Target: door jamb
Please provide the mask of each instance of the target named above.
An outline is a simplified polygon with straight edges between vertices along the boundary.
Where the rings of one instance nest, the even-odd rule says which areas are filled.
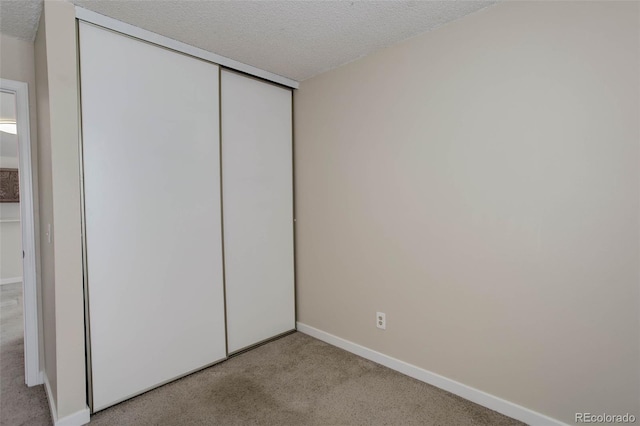
[[[18,137],[19,169],[20,214],[23,256],[23,301],[25,381],[28,387],[43,384],[43,373],[40,368],[39,346],[38,297],[36,262],[36,245],[33,182],[33,174],[31,158],[31,144],[28,89],[27,83],[6,79],[0,79],[0,91],[15,94],[16,110],[16,121]]]

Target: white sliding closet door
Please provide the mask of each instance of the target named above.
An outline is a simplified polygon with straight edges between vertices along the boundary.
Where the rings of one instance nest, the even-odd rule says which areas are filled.
[[[80,35],[83,149],[93,406],[96,411],[226,357],[222,260],[219,151],[219,70],[218,66],[81,22]]]
[[[293,242],[292,143],[292,91],[224,70],[221,78],[223,197],[228,349],[231,353],[295,328]]]

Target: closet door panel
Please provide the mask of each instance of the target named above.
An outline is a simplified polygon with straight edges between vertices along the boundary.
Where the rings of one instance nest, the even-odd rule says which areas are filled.
[[[80,46],[85,212],[93,402],[96,411],[226,357],[223,292],[219,152],[219,70],[218,66],[81,22],[80,27]]]
[[[291,91],[228,71],[223,71],[221,80],[223,197],[228,348],[231,353],[295,328],[293,242],[292,141]]]

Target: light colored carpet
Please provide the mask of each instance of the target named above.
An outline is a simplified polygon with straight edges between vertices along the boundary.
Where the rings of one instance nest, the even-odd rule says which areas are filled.
[[[293,425],[522,425],[517,421],[300,333],[294,333],[232,358],[226,361],[92,415],[91,425]],[[47,425],[52,423],[43,386],[28,388],[24,383],[22,328],[22,293],[19,285],[1,286],[1,374],[0,425]]]
[[[24,374],[23,318],[22,283],[0,285],[0,425],[6,426],[29,425],[50,425],[51,421],[47,399],[43,385],[31,387],[26,387]]]
[[[522,423],[332,346],[300,333],[295,333],[232,358],[227,361],[164,386],[100,412],[92,417],[91,425],[460,425],[518,425]]]

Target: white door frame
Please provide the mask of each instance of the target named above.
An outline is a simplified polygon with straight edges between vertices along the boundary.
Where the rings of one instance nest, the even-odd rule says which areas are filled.
[[[25,381],[28,386],[43,384],[43,375],[40,369],[39,354],[38,303],[35,244],[35,224],[33,195],[30,126],[28,87],[27,83],[5,79],[0,79],[0,91],[15,94],[16,106],[16,117],[19,159],[19,176],[20,210],[23,256],[23,305],[24,335]]]

